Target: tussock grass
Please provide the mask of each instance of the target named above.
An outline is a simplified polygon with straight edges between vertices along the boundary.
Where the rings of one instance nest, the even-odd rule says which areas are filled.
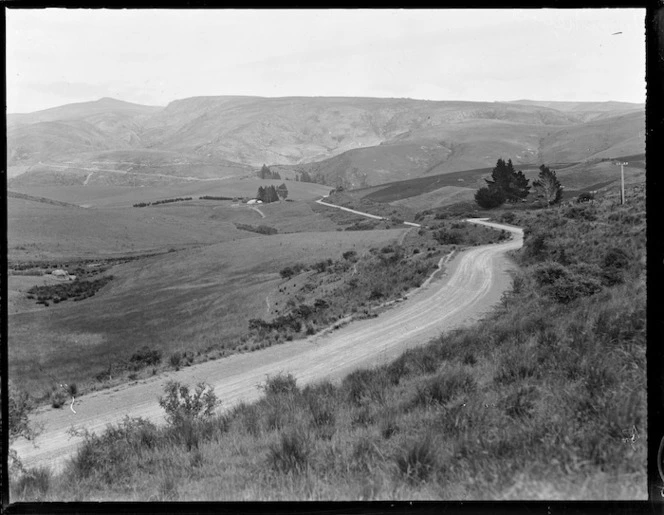
[[[522,263],[515,276],[515,288],[494,311],[476,326],[448,333],[384,366],[354,372],[338,384],[326,382],[300,387],[286,375],[267,379],[264,396],[257,403],[239,405],[224,415],[200,421],[198,446],[173,445],[173,428],[157,428],[131,420],[98,436],[90,436],[63,475],[53,477],[45,495],[36,488],[20,488],[14,479],[12,492],[19,499],[143,499],[214,500],[473,499],[642,499],[646,497],[646,442],[645,305],[643,220],[626,238],[625,226],[603,225],[609,214],[631,212],[642,199],[642,191],[631,191],[626,206],[618,206],[611,199],[595,204],[597,220],[569,219],[562,208],[515,215],[528,231],[524,249],[514,257]],[[560,247],[570,261],[602,265],[606,252],[573,237],[578,224],[590,223],[587,237],[618,244],[634,258],[619,267],[621,281],[603,281],[592,267],[575,272],[596,277],[602,290],[563,301],[549,295],[536,280],[540,263],[560,262]],[[549,229],[542,248],[533,253],[534,232]]]

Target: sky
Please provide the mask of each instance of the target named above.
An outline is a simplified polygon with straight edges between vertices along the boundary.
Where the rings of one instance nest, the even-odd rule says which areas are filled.
[[[348,96],[410,98],[432,100],[503,101],[522,99],[569,101],[604,101],[645,102],[645,9],[424,10],[199,10],[7,9],[7,112],[12,113],[30,112],[65,104],[111,97],[140,104],[165,105],[174,100],[195,96],[237,95],[278,96]]]

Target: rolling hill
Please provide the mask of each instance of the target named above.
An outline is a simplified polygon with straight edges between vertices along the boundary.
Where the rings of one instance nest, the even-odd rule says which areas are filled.
[[[537,101],[495,102],[433,101],[402,99],[323,97],[291,97],[277,98],[221,96],[188,98],[174,101],[165,107],[143,106],[106,98],[97,101],[63,106],[34,113],[8,116],[8,160],[10,177],[40,174],[36,182],[48,181],[48,173],[63,175],[62,166],[82,170],[104,167],[112,171],[129,171],[156,176],[190,176],[205,178],[247,175],[265,163],[292,177],[305,170],[319,182],[357,187],[381,184],[398,180],[492,166],[498,157],[511,157],[516,164],[538,164],[542,162],[575,162],[644,152],[644,105],[609,102],[541,102]],[[135,185],[135,177],[113,177],[112,184]]]

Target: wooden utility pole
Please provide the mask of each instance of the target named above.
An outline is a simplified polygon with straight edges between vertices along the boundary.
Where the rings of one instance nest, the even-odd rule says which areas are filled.
[[[621,205],[625,203],[625,197],[624,176],[624,166],[628,164],[628,162],[621,162],[619,163],[615,163],[620,165],[621,167]]]

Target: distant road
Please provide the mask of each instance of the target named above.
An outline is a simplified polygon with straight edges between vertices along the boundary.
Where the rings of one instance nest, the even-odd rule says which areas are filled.
[[[322,201],[328,197],[326,196],[318,200],[315,201],[321,205],[342,210],[370,218],[380,220],[387,220],[387,218],[356,210],[333,204]],[[414,227],[421,227],[421,225],[416,223],[410,222],[402,222],[406,225]]]
[[[157,401],[167,380],[176,380],[190,385],[203,380],[212,385],[222,402],[222,408],[227,409],[241,402],[255,401],[260,395],[258,385],[264,383],[267,376],[291,372],[301,385],[325,379],[338,380],[355,369],[388,362],[396,358],[406,349],[423,344],[442,332],[477,321],[498,302],[511,283],[508,271],[512,266],[506,256],[506,252],[522,247],[523,231],[518,228],[489,222],[485,219],[471,219],[467,221],[512,232],[513,239],[502,243],[473,247],[459,254],[451,260],[442,276],[427,282],[410,296],[376,318],[353,322],[337,330],[274,346],[255,352],[239,354],[170,372],[142,381],[88,394],[76,400],[74,413],[67,407],[57,410],[47,407],[39,408],[32,421],[43,425],[44,431],[36,441],[38,448],[22,440],[14,446],[27,467],[46,465],[59,469],[76,448],[81,439],[68,437],[67,430],[73,425],[96,432],[102,431],[107,424],[120,422],[125,416],[146,418],[158,423],[163,421],[163,413]]]

